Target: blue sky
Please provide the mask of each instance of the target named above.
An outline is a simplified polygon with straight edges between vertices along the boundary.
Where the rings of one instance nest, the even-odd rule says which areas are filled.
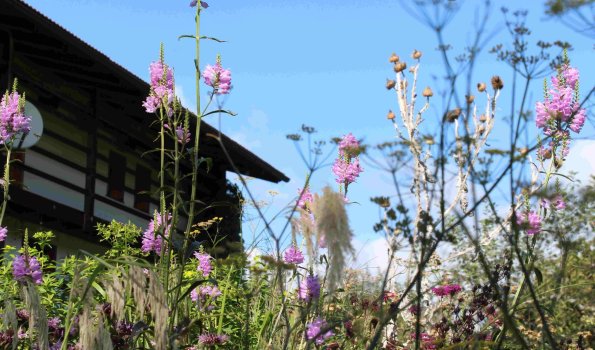
[[[223,56],[223,66],[231,68],[234,88],[231,94],[220,101],[239,115],[221,120],[223,131],[288,175],[292,180],[289,184],[277,185],[253,181],[254,191],[261,200],[268,197],[266,190],[271,189],[280,193],[274,200],[270,213],[290,200],[304,181],[306,171],[292,143],[285,139],[286,134],[298,131],[303,123],[316,127],[319,137],[326,139],[351,132],[369,142],[394,140],[394,130],[384,117],[389,109],[396,109],[396,97],[384,88],[385,79],[394,76],[388,57],[393,51],[410,61],[409,54],[416,48],[424,53],[420,70],[420,86],[431,85],[437,92],[438,85],[431,77],[444,75],[434,33],[410,15],[399,1],[313,0],[289,1],[279,0],[223,1],[211,0],[201,19],[203,34],[229,41],[222,44],[206,41],[202,46],[201,65],[214,62],[217,52]],[[177,40],[178,35],[193,33],[193,11],[185,0],[26,0],[31,5],[143,79],[148,80],[148,64],[158,57],[159,42],[164,42],[167,63],[174,67],[177,90],[188,107],[194,107],[193,41]],[[542,1],[495,1],[487,29],[496,33],[480,55],[474,81],[488,81],[493,74],[501,75],[505,83],[500,113],[503,121],[509,113],[511,70],[486,51],[497,43],[510,44],[500,6],[529,9],[528,24],[533,31],[532,40],[563,40],[571,42],[575,48],[570,53],[572,64],[580,69],[583,89],[588,90],[593,82],[594,42],[552,19],[546,18]],[[386,176],[364,165],[365,171],[357,184],[350,189],[350,199],[362,203],[349,207],[351,222],[360,246],[380,239],[371,230],[378,217],[377,209],[369,203],[369,196],[394,192]],[[455,53],[460,53],[473,37],[474,15],[480,1],[466,1],[444,32]],[[593,173],[593,123],[589,120],[583,134],[588,140],[577,142],[572,162],[584,174]],[[336,185],[328,166],[315,174],[313,188],[318,191],[327,184]],[[531,105],[541,97],[542,81],[534,83],[530,91]],[[493,136],[494,143],[506,138],[502,122]],[[441,114],[442,107],[438,99],[427,115],[435,117]],[[216,126],[217,120],[206,120]]]

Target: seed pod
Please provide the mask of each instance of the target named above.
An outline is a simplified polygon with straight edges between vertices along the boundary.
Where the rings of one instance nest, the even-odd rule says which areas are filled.
[[[399,56],[398,56],[394,53],[393,52],[389,59],[389,62],[392,63],[397,63],[399,60]]]
[[[388,114],[387,115],[387,119],[392,120],[395,118],[395,114],[391,111],[393,110],[389,110]]]
[[[433,92],[429,86],[427,87],[423,90],[422,94],[424,97],[428,97],[428,98],[433,96]]]
[[[486,84],[483,82],[477,84],[477,88],[480,93],[484,92],[486,88]]]
[[[393,89],[396,85],[396,82],[393,80],[387,79],[386,85],[386,89],[389,90]]]
[[[405,62],[399,62],[394,65],[394,70],[397,74],[398,73],[406,69],[407,66]]]
[[[474,101],[474,95],[467,95],[465,96],[467,104],[472,104]]]
[[[452,110],[447,112],[445,116],[445,118],[447,121],[452,123],[453,122],[459,117],[462,111],[461,108],[456,108]]]
[[[502,79],[498,76],[496,75],[491,78],[491,83],[494,90],[499,90],[503,88],[503,83]]]
[[[420,59],[422,55],[422,53],[420,51],[416,50],[414,50],[412,54],[412,58],[415,59]]]

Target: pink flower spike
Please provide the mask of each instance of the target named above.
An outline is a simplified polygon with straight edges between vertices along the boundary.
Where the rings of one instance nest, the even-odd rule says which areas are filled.
[[[4,241],[6,239],[8,230],[7,229],[6,227],[0,227],[0,242]]]
[[[298,207],[305,209],[310,205],[311,205],[314,199],[314,198],[308,187],[307,186],[304,190],[300,189],[298,189],[298,195],[301,194],[301,196],[298,200],[298,204],[297,202]]]
[[[38,261],[35,257],[28,257],[24,255],[19,255],[14,258],[13,263],[13,275],[14,279],[21,282],[25,281],[26,277],[31,277],[34,283],[38,284],[42,284],[42,276],[41,267]]]
[[[298,248],[293,245],[292,245],[285,251],[284,256],[284,261],[289,264],[299,264],[303,262],[304,261],[304,257],[302,253]]]
[[[230,70],[224,69],[221,65],[220,60],[218,57],[217,62],[214,66],[208,65],[206,66],[203,72],[204,81],[206,85],[210,86],[214,89],[216,94],[228,94],[231,89],[231,74]]]
[[[204,277],[208,277],[208,276],[212,270],[211,261],[212,257],[208,254],[204,253],[196,252],[195,251],[194,256],[198,259],[199,263],[197,269],[197,271],[202,273]]]

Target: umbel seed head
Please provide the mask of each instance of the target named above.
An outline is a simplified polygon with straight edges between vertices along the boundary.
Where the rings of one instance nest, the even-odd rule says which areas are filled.
[[[401,72],[406,69],[407,66],[405,62],[397,62],[394,66],[394,71],[397,73]]]
[[[453,122],[459,117],[462,111],[461,108],[456,108],[452,110],[447,112],[445,116],[445,118],[447,121],[452,123]]]
[[[389,62],[394,64],[395,63],[399,61],[399,56],[398,56],[394,53],[393,52],[389,59]]]
[[[424,97],[428,97],[428,98],[433,96],[433,92],[429,86],[427,87],[423,90],[422,94]]]
[[[389,90],[393,89],[396,85],[396,82],[393,80],[387,79],[386,85],[386,89]]]
[[[422,53],[420,51],[416,50],[414,50],[412,54],[412,58],[415,59],[420,59],[422,55]]]
[[[483,82],[477,84],[477,88],[480,93],[484,92],[486,89],[486,84]]]
[[[393,110],[389,110],[388,114],[387,115],[387,119],[392,120],[396,117],[395,116],[394,112],[391,111]]]
[[[465,96],[467,104],[472,104],[474,101],[474,95],[467,95]]]
[[[498,76],[496,75],[491,78],[491,83],[494,90],[499,90],[503,88],[503,83],[502,79]]]

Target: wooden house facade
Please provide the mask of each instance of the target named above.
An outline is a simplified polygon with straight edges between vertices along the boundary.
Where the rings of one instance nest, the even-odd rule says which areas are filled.
[[[43,124],[43,132],[34,145],[16,152],[13,158],[20,160],[12,165],[9,207],[4,223],[9,227],[8,245],[19,246],[24,227],[34,230],[53,230],[56,234],[55,251],[51,253],[59,258],[79,249],[94,251],[100,249],[95,231],[96,224],[114,219],[125,222],[130,221],[144,228],[158,207],[158,197],[145,194],[158,188],[159,160],[153,155],[140,156],[145,152],[156,147],[155,138],[158,130],[150,126],[151,118],[140,105],[149,90],[148,84],[22,1],[18,0],[0,0],[0,91],[4,92],[17,77],[20,90],[25,92],[27,101],[39,111]],[[227,198],[230,194],[225,172],[233,170],[219,144],[205,134],[219,134],[211,125],[203,123],[201,130],[200,156],[209,157],[214,161],[210,171],[201,170],[198,181],[199,197],[206,204]],[[274,182],[289,180],[285,175],[223,134],[222,141],[234,163],[242,174]],[[237,237],[238,232],[226,232],[231,237]]]

